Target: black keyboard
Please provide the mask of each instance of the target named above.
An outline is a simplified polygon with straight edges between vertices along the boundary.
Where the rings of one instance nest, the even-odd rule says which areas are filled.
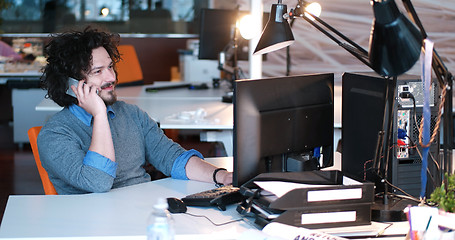
[[[183,83],[185,84],[176,84],[164,86],[148,87],[144,90],[147,92],[154,92],[162,90],[176,89],[181,88],[187,88],[191,87],[191,84],[187,83]]]
[[[243,197],[239,191],[240,189],[236,187],[230,186],[224,186],[217,188],[197,193],[189,195],[181,199],[186,205],[191,206],[217,206],[220,210],[225,211],[227,205],[233,204],[242,201]]]

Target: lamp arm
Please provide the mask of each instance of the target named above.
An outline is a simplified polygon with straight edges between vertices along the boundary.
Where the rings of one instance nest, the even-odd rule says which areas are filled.
[[[427,34],[423,26],[423,25],[418,16],[413,5],[410,0],[402,0],[402,2],[408,14],[411,19],[417,26],[420,30],[423,38],[427,38]]]
[[[308,13],[320,23],[331,31],[333,32],[344,40],[348,42],[350,44],[362,54],[368,58],[368,51],[366,50],[356,43],[349,38],[344,35],[340,32],[327,23],[317,16],[309,12]]]
[[[441,85],[441,88],[444,84],[448,84],[448,82],[453,81],[452,77],[454,77],[452,75],[447,68],[437,52],[433,47],[432,66],[432,67]]]
[[[450,73],[435,49],[434,47],[433,52],[433,61],[432,67],[437,77],[441,87],[443,87],[448,81],[452,81],[452,74]],[[420,31],[424,39],[428,37],[428,36],[419,17],[418,16],[412,3],[410,0],[402,0],[402,2],[411,20],[416,24]]]
[[[287,46],[286,49],[286,76],[289,76],[291,72],[291,61],[290,46]],[[290,22],[289,24],[291,29],[292,29],[295,19],[296,18],[290,18]],[[299,5],[299,2],[298,2],[295,7],[296,9]]]
[[[318,23],[323,24],[321,26],[303,14],[297,14],[299,15],[294,14],[294,10],[291,10],[289,17],[292,18],[301,17],[309,23],[318,30],[351,54],[362,62],[369,67],[372,68],[372,67],[368,59],[368,52],[360,46],[344,35],[340,32],[335,29],[318,17],[310,13],[309,14],[316,19]],[[336,35],[349,43],[347,44],[342,42],[329,32],[325,29],[322,26],[324,26]]]

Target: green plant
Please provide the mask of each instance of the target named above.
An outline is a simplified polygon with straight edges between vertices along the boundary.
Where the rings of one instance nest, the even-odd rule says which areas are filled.
[[[440,209],[442,209],[447,212],[455,212],[455,175],[453,174],[449,176],[446,172],[445,177],[447,180],[447,191],[444,184],[444,183],[439,187],[434,190],[430,197],[429,201],[435,203],[439,206]]]

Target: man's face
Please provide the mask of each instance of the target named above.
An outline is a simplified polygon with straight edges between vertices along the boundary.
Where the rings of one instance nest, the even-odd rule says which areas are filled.
[[[108,106],[116,102],[117,98],[115,91],[115,87],[116,77],[112,60],[107,52],[104,47],[100,47],[92,50],[92,61],[91,68],[86,76],[86,84],[97,88],[101,90],[99,95]]]

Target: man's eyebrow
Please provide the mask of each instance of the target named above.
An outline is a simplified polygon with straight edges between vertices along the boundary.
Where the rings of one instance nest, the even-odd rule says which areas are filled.
[[[98,67],[94,67],[89,71],[99,70],[97,69],[101,69],[105,66],[100,66]]]
[[[104,66],[99,66],[95,67],[93,67],[93,68],[89,70],[92,71],[104,68]],[[109,66],[113,65],[113,61],[109,61],[111,62],[107,65]]]

